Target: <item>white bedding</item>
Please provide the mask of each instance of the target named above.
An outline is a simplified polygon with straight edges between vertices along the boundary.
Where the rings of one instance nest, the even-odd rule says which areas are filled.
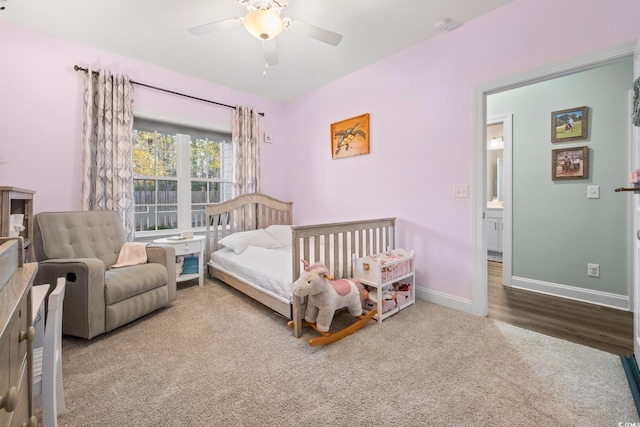
[[[209,262],[213,267],[276,297],[284,302],[291,302],[292,270],[292,254],[290,245],[272,249],[249,245],[239,254],[228,248],[223,248],[212,253]]]
[[[210,256],[209,265],[245,283],[286,303],[290,303],[292,299],[291,287],[292,283],[292,264],[291,226],[275,225],[263,230],[255,230],[236,233],[221,239],[219,243],[225,247],[214,252]],[[324,239],[317,239],[310,237],[309,242],[310,246],[319,245],[319,252],[323,254],[325,245]],[[337,277],[342,277],[344,262],[340,254],[338,261],[337,273]],[[330,245],[330,261],[333,257],[334,246]],[[311,254],[312,259],[307,260],[311,263],[316,262]],[[300,248],[300,259],[303,255],[303,248]],[[268,236],[271,240],[264,239]]]

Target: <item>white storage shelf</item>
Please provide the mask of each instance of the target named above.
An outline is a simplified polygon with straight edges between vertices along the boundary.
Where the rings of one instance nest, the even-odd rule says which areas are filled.
[[[375,318],[380,322],[403,309],[415,303],[415,290],[414,257],[413,251],[409,252],[403,249],[395,249],[384,253],[367,256],[354,259],[353,276],[369,289],[369,293],[374,292],[377,305]],[[396,298],[393,303],[394,307],[384,311],[383,289],[387,287],[391,287],[395,284],[408,284],[410,290],[396,293]]]
[[[197,273],[182,273],[176,277],[176,281],[181,282],[189,280],[197,279],[200,287],[203,286],[204,279],[203,268],[202,266],[204,258],[204,244],[205,236],[195,236],[188,238],[178,238],[180,237],[156,239],[153,243],[173,246],[175,249],[176,256],[192,256],[197,257],[198,268]]]

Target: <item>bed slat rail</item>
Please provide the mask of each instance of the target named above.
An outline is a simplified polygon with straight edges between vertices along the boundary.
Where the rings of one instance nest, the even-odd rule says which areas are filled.
[[[292,276],[294,281],[299,277],[302,267],[302,258],[310,263],[321,262],[327,266],[331,275],[336,279],[352,277],[353,261],[352,255],[359,257],[378,253],[395,248],[395,218],[384,218],[371,220],[301,226],[292,226]],[[292,313],[295,337],[300,337],[302,333],[301,327],[306,309],[306,298],[293,297]]]
[[[292,226],[293,239],[292,258],[293,276],[294,280],[299,277],[302,265],[301,260],[305,259],[311,263],[322,262],[329,268],[330,273],[334,278],[351,277],[352,269],[352,255],[359,257],[382,252],[395,247],[395,218],[383,218],[370,220],[338,223],[298,226]]]

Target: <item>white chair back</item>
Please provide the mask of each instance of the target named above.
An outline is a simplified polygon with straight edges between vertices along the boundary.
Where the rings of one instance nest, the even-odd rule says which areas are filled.
[[[66,282],[65,277],[60,277],[57,281],[56,287],[49,296],[45,328],[44,345],[42,349],[34,349],[34,395],[39,391],[40,398],[33,401],[42,400],[42,417],[43,427],[57,427],[57,415],[63,413],[65,408],[63,389],[61,363],[62,335],[62,316]]]

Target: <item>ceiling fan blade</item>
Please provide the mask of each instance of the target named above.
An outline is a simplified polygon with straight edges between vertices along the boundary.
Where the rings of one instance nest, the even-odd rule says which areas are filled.
[[[284,9],[289,4],[291,0],[274,0],[274,4],[281,9]]]
[[[231,29],[242,25],[243,18],[233,18],[201,25],[189,28],[188,29],[189,32],[197,36],[207,34],[215,31]]]
[[[251,0],[238,0],[239,3],[251,10],[256,8],[256,6],[260,8],[265,8],[273,7],[280,10],[284,9],[290,2],[292,0],[265,0],[261,1]]]
[[[341,42],[343,36],[325,29],[303,22],[285,18],[285,29],[317,40],[331,45],[336,46]]]
[[[275,39],[269,40],[263,40],[263,49],[264,53],[265,61],[269,66],[278,65],[277,51],[277,47]]]

